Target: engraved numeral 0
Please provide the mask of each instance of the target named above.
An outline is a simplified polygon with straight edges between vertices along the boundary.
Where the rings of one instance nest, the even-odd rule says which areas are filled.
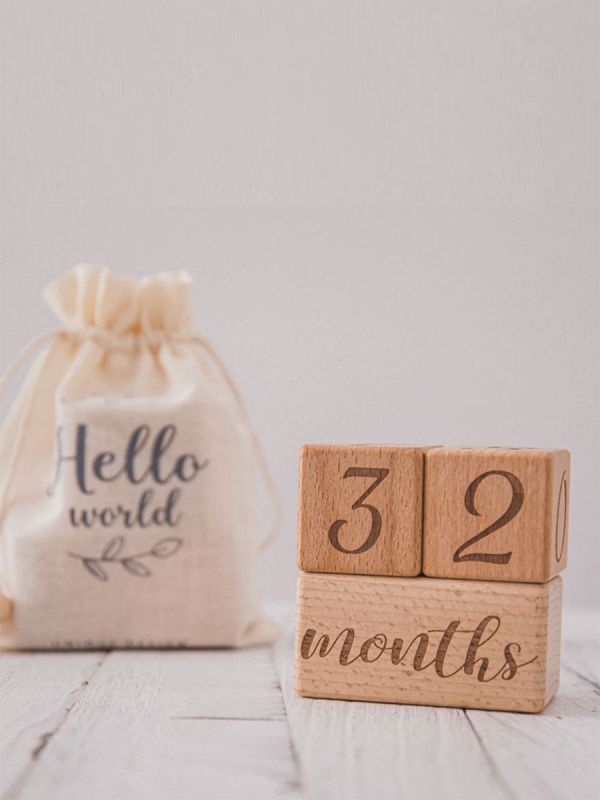
[[[347,554],[360,554],[370,549],[376,542],[381,532],[382,520],[381,515],[378,509],[364,501],[381,483],[389,473],[389,469],[381,468],[371,468],[349,467],[343,475],[343,479],[351,477],[367,477],[375,479],[368,488],[351,506],[352,510],[363,508],[368,509],[371,515],[371,528],[367,537],[362,545],[355,549],[347,549],[339,542],[339,530],[348,522],[344,519],[336,520],[331,526],[328,534],[331,545],[340,552]]]
[[[481,482],[491,475],[499,475],[505,478],[510,484],[513,492],[511,502],[506,511],[492,524],[463,543],[455,552],[453,558],[453,562],[472,561],[478,561],[499,564],[507,564],[512,556],[512,551],[500,554],[484,553],[463,553],[467,548],[486,537],[507,524],[518,514],[523,504],[524,496],[524,490],[521,482],[517,476],[510,472],[499,470],[493,470],[483,473],[474,479],[467,489],[464,500],[465,506],[469,513],[476,516],[481,516],[475,506],[475,494]]]
[[[567,504],[568,500],[567,495],[567,486],[566,471],[564,471],[561,478],[557,507],[555,533],[555,556],[557,563],[561,560],[564,549],[566,535],[567,517],[568,513]],[[561,504],[563,504],[563,517],[562,532],[559,545],[559,527]]]

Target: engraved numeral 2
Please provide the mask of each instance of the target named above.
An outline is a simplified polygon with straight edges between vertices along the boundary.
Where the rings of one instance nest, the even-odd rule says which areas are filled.
[[[512,499],[506,511],[492,524],[463,543],[455,552],[453,558],[453,562],[470,561],[478,561],[499,564],[507,564],[512,556],[512,551],[500,554],[484,553],[463,553],[467,548],[508,524],[519,512],[523,504],[524,496],[523,485],[517,476],[512,473],[501,470],[491,470],[480,475],[474,479],[467,489],[464,500],[465,506],[469,513],[476,516],[481,516],[475,506],[475,494],[481,482],[491,475],[499,475],[503,477],[510,483],[512,490]]]
[[[331,526],[328,534],[331,545],[340,552],[347,554],[358,554],[363,553],[373,547],[380,535],[382,524],[381,514],[377,508],[364,502],[369,495],[379,486],[389,473],[389,469],[381,468],[371,468],[349,467],[343,475],[343,479],[351,477],[367,477],[375,479],[368,488],[351,506],[352,510],[363,508],[368,509],[371,515],[371,527],[367,537],[362,545],[354,549],[347,549],[339,542],[339,530],[348,522],[344,519],[336,520]]]

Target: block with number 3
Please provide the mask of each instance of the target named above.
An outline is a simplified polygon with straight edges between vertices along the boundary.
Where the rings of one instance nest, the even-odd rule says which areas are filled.
[[[416,576],[421,571],[424,449],[413,447],[362,445],[306,445],[300,453],[298,564],[303,571],[400,576]]]
[[[527,582],[546,582],[566,567],[567,553],[570,459],[568,451],[500,448],[436,448],[426,453],[423,570],[430,577]]]

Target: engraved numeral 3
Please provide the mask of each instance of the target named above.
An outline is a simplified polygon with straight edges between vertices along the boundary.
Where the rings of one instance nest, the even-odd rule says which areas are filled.
[[[334,548],[343,553],[350,554],[358,554],[363,553],[373,547],[380,535],[382,524],[381,514],[377,508],[364,502],[369,495],[379,486],[389,473],[389,469],[381,468],[371,468],[349,467],[343,475],[343,479],[351,477],[367,477],[375,479],[368,488],[351,506],[352,510],[363,508],[369,510],[371,517],[371,527],[368,535],[363,544],[355,549],[347,549],[339,542],[339,530],[348,522],[344,519],[336,520],[329,529],[329,541]]]
[[[500,475],[510,483],[512,490],[512,497],[509,507],[495,522],[463,543],[455,552],[453,558],[453,562],[472,561],[478,561],[499,564],[507,564],[512,556],[512,551],[500,554],[484,553],[463,553],[467,548],[508,524],[519,512],[523,504],[524,496],[523,486],[518,477],[512,473],[500,470],[493,470],[484,473],[475,478],[467,489],[464,500],[467,511],[474,516],[481,516],[475,506],[475,494],[481,482],[491,475]]]

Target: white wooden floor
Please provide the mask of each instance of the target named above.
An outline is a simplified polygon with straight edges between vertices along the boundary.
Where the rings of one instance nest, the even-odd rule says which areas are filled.
[[[271,798],[418,799],[571,798],[597,800],[600,794],[600,643],[587,623],[566,626],[560,693],[542,715],[533,715],[299,699],[292,692],[293,656],[289,631],[275,647],[239,651],[136,651],[0,654],[0,798],[101,800],[183,798],[267,800]]]

